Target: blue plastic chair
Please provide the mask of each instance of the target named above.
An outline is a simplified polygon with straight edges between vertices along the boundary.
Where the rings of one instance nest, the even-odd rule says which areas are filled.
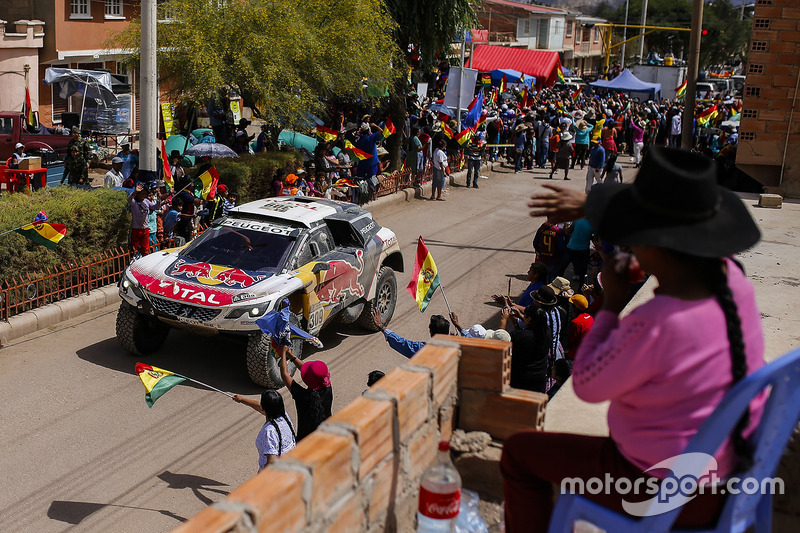
[[[741,381],[727,393],[720,404],[702,425],[681,456],[691,458],[688,454],[697,452],[712,455],[732,432],[751,400],[767,387],[771,388],[760,423],[751,440],[754,449],[753,464],[748,470],[733,475],[741,479],[753,478],[759,481],[774,476],[783,452],[800,418],[800,347],[763,367]],[[575,494],[562,494],[558,499],[549,528],[549,533],[572,533],[574,522],[579,520],[588,522],[611,533],[625,532],[654,533],[670,531],[682,508],[680,507],[665,513],[640,519],[615,512]],[[772,494],[745,494],[741,489],[739,495],[729,494],[715,528],[709,529],[682,529],[678,531],[742,533],[751,525],[756,533],[770,533],[772,517]],[[676,472],[685,471],[688,464],[680,459],[671,469]],[[669,477],[677,479],[672,472]]]

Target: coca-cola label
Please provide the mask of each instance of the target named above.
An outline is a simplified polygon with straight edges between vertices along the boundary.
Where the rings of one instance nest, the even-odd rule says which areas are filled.
[[[419,506],[419,512],[424,516],[435,519],[451,519],[458,515],[460,504],[461,489],[451,493],[437,493],[426,490],[424,487],[420,487]]]

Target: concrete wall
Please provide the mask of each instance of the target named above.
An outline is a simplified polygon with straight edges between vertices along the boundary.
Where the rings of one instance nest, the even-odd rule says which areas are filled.
[[[38,109],[39,91],[38,67],[39,59],[39,50],[43,44],[43,23],[38,21],[18,20],[7,25],[0,21],[0,88],[0,111],[21,111],[25,98],[26,79],[25,74],[25,66],[29,65],[28,80],[33,110]],[[0,12],[0,16],[5,16],[4,12]]]
[[[296,448],[236,489],[223,501],[210,506],[174,530],[178,533],[216,533],[257,530],[274,533],[308,531],[347,532],[414,531],[420,475],[435,458],[438,440],[448,440],[455,428],[486,431],[498,441],[521,429],[543,427],[546,395],[509,388],[511,346],[505,342],[438,335],[407,363],[390,372],[366,393],[335,414],[316,431],[301,441]]]

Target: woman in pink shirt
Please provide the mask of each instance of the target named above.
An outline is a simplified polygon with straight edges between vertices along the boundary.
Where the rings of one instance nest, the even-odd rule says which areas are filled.
[[[532,215],[571,219],[584,215],[604,240],[629,248],[634,255],[619,253],[607,259],[603,269],[604,305],[576,353],[573,370],[573,385],[577,396],[588,402],[610,401],[608,419],[610,437],[522,431],[505,441],[501,468],[504,480],[506,531],[546,531],[553,508],[553,486],[568,478],[622,479],[659,483],[670,471],[651,467],[682,453],[688,443],[734,383],[763,366],[764,340],[753,288],[731,256],[755,245],[761,234],[743,202],[733,193],[717,186],[715,162],[697,153],[654,146],[645,158],[634,184],[597,185],[584,200],[578,192],[548,185],[555,195],[532,195]],[[730,440],[718,450],[710,470],[723,479],[751,460],[748,440],[760,419],[764,395],[752,401],[749,414],[740,420]],[[713,525],[724,502],[724,496],[706,491],[684,505],[676,524],[680,527]],[[643,271],[656,277],[659,285],[654,298],[620,319],[619,315],[629,301],[631,283]],[[620,513],[624,503],[651,500],[655,495],[642,490],[638,494],[618,492],[620,484],[607,483],[599,494],[584,496]]]

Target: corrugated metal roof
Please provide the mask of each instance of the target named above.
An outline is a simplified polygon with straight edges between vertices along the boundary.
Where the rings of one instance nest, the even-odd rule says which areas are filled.
[[[490,5],[500,5],[522,9],[529,12],[547,14],[566,14],[567,11],[557,8],[539,5],[527,4],[510,0],[484,0],[483,2],[485,11],[485,6]]]
[[[470,67],[482,71],[490,71],[498,69],[513,69],[536,78],[536,84],[537,88],[555,83],[557,76],[557,69],[560,65],[560,59],[557,52],[546,50],[532,50],[489,45],[477,45],[472,53]]]

